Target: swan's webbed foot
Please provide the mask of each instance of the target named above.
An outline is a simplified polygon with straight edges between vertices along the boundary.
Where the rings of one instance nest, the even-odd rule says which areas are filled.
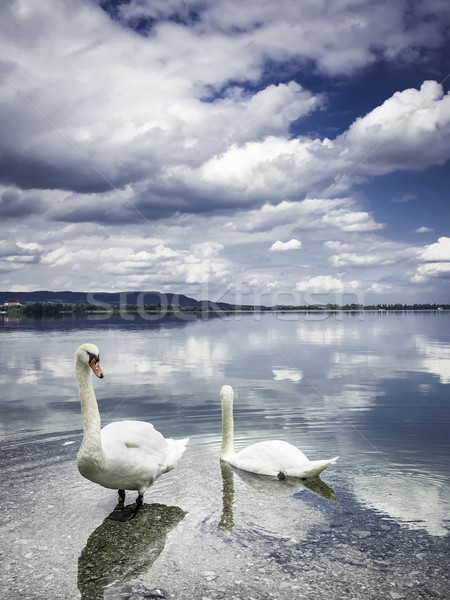
[[[112,513],[109,514],[107,518],[113,520],[124,522],[130,520],[135,517],[137,513],[143,504],[143,496],[139,495],[136,501],[135,505],[124,506],[125,494],[125,490],[119,490],[119,501]]]
[[[285,473],[283,472],[279,472],[277,476],[279,480],[284,480],[286,477]]]

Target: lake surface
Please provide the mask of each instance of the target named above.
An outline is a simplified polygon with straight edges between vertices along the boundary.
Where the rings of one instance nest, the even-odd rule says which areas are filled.
[[[0,586],[6,599],[165,598],[179,600],[235,599],[421,599],[449,597],[450,506],[450,312],[417,313],[289,313],[155,319],[129,318],[42,321],[0,320],[0,456],[2,475],[1,561]],[[80,477],[75,458],[83,435],[73,355],[80,344],[88,341],[98,344],[105,379],[93,381],[103,424],[125,418],[151,421],[166,437],[190,437],[189,447],[174,471],[162,476],[146,494],[142,513],[126,524],[106,520],[118,496]],[[340,457],[337,463],[322,473],[320,480],[307,482],[258,477],[233,470],[219,460],[221,433],[220,387],[228,382],[235,390],[235,442],[237,449],[263,439],[283,439],[301,448],[310,459]]]

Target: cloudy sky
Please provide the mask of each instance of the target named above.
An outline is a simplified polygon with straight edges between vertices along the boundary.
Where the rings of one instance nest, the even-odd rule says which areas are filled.
[[[450,9],[447,0],[277,0],[79,0],[69,3],[56,0],[4,0],[0,25],[0,290],[56,290],[97,291],[154,290],[183,293],[198,298],[262,304],[332,302],[450,302],[450,211],[448,199],[450,176]]]

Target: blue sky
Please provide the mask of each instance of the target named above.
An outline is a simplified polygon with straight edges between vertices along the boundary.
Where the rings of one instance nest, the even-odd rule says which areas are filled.
[[[9,0],[5,5],[0,26],[0,215],[0,289],[25,291],[39,289],[93,291],[153,290],[183,293],[197,298],[263,304],[431,302],[449,302],[450,238],[448,193],[450,174],[450,7],[442,0],[363,1],[235,0],[144,0],[64,3]]]

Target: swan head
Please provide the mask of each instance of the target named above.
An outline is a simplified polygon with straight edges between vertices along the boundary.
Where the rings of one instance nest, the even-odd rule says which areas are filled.
[[[99,363],[100,362],[99,351],[97,346],[93,344],[89,343],[85,343],[79,347],[76,353],[75,357],[76,365],[86,368],[91,368],[94,374],[99,378],[103,378],[104,376]]]
[[[223,385],[220,392],[220,397],[222,401],[233,401],[234,394],[233,389],[230,385]]]

